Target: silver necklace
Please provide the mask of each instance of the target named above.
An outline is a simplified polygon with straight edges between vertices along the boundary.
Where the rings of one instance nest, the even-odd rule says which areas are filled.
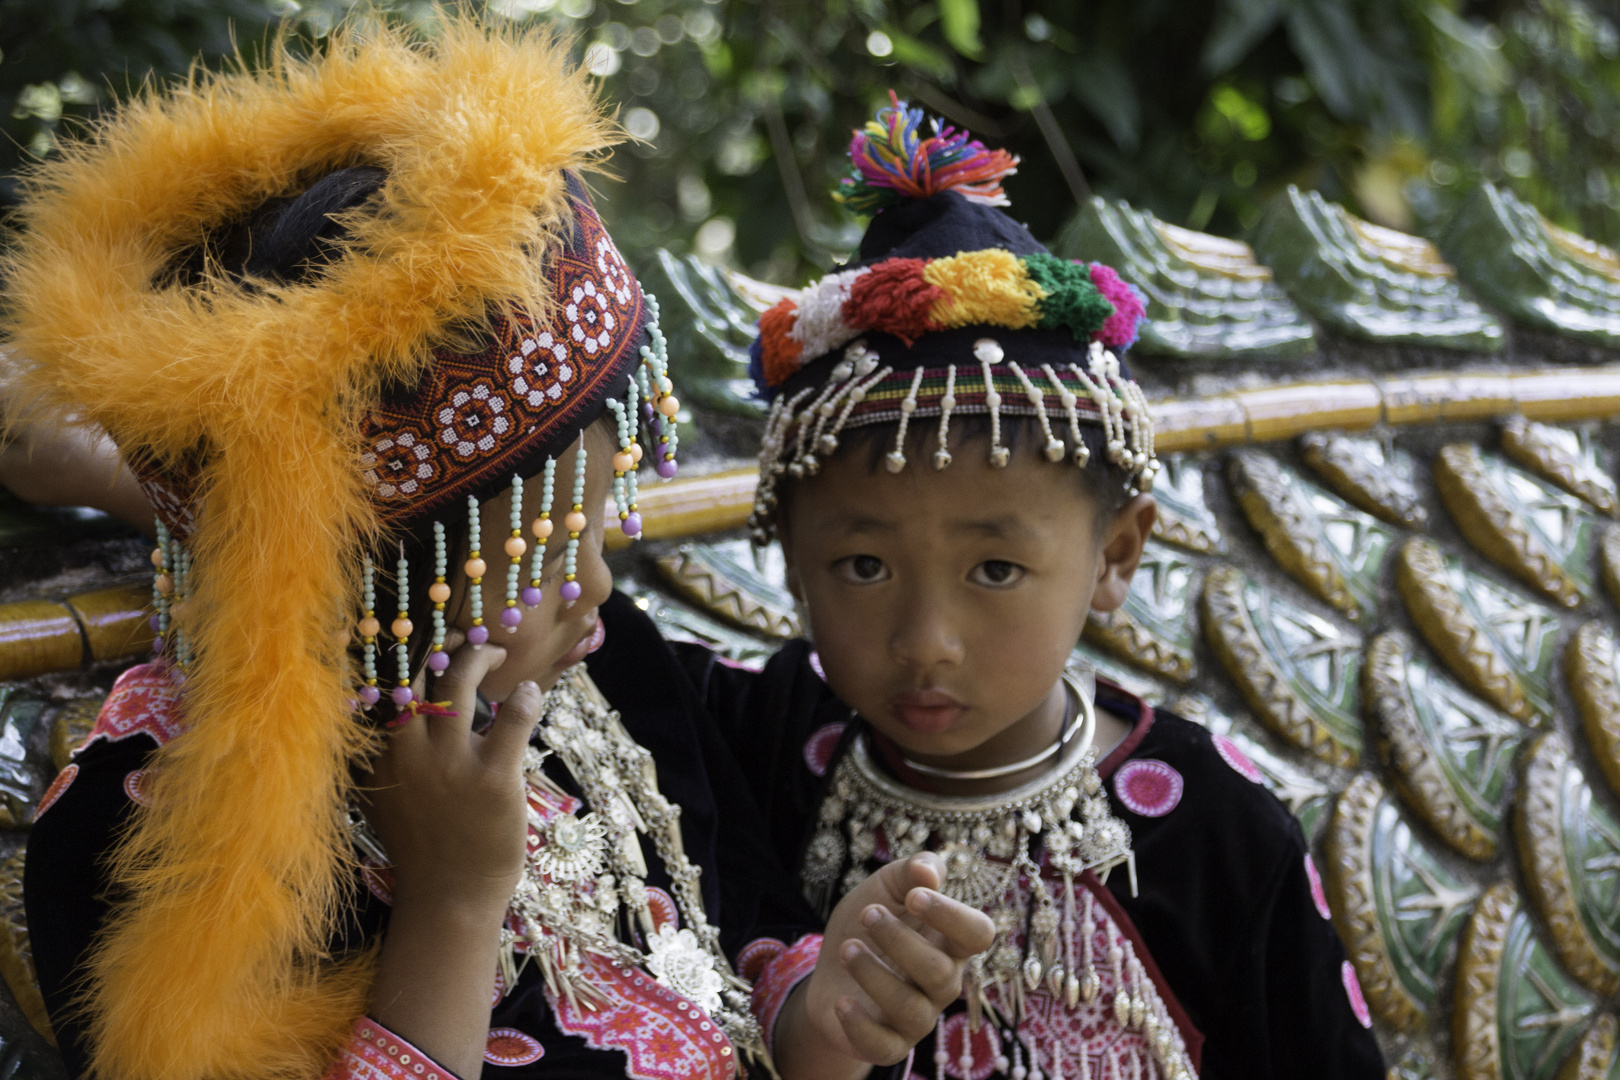
[[[920,763],[902,755],[901,760],[909,768],[922,775],[949,780],[966,781],[995,779],[1025,771],[1059,754],[1078,732],[1085,729],[1084,745],[1088,746],[1094,737],[1096,722],[1093,702],[1067,671],[1062,676],[1069,697],[1077,701],[1079,706],[1074,718],[1061,733],[1059,739],[1034,755],[1013,763],[977,770],[957,770],[941,768]]]

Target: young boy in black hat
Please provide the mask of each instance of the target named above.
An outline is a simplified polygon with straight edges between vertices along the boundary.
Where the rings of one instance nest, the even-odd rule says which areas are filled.
[[[755,377],[771,400],[753,526],[757,542],[780,536],[793,593],[804,603],[813,640],[789,644],[757,675],[722,666],[695,648],[684,656],[734,743],[782,857],[823,912],[882,863],[932,849],[948,861],[947,894],[985,910],[999,928],[994,946],[970,964],[965,994],[917,1049],[912,1075],[940,1080],[1124,1080],[1154,1077],[1382,1077],[1384,1067],[1354,975],[1335,932],[1301,829],[1242,757],[1203,729],[1103,681],[1092,690],[1064,668],[1088,612],[1120,607],[1154,521],[1152,428],[1145,401],[1114,355],[1133,341],[1142,303],[1108,267],[1057,260],[1005,214],[999,182],[1016,161],[947,128],[925,138],[919,113],[896,102],[855,137],[844,201],[874,216],[855,262],[761,317]],[[784,984],[838,958],[804,949],[768,974]],[[878,966],[882,958],[855,946],[845,961]]]

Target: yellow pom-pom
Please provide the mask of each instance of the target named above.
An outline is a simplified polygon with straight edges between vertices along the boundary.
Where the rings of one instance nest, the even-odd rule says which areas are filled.
[[[987,325],[1017,329],[1034,327],[1040,318],[1038,304],[1046,293],[1028,274],[1019,258],[1008,250],[987,249],[932,260],[923,268],[923,280],[944,290],[947,296],[935,302],[931,314],[934,321],[948,327]]]

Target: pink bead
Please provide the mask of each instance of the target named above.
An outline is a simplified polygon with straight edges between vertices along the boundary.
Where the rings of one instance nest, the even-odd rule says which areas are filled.
[[[377,687],[369,685],[361,687],[359,691],[359,697],[362,702],[368,706],[374,705],[379,701],[381,696],[380,691]]]
[[[522,609],[516,605],[502,609],[500,620],[503,626],[510,630],[515,628],[521,623],[523,616]]]
[[[582,593],[582,589],[577,581],[570,581],[564,583],[561,587],[559,593],[560,597],[568,603],[572,603],[578,600]]]
[[[436,673],[441,673],[448,668],[450,661],[448,653],[441,651],[436,651],[430,654],[427,663],[429,668]]]
[[[656,471],[660,477],[667,480],[673,478],[676,474],[678,467],[677,462],[671,458],[660,459],[656,467]]]
[[[406,686],[399,686],[392,690],[390,696],[393,703],[402,708],[409,705],[412,701],[414,696],[410,687]]]
[[[521,591],[520,598],[523,604],[531,608],[540,604],[543,597],[542,590],[532,585],[524,587]]]
[[[642,530],[642,520],[639,512],[631,511],[621,524],[621,529],[624,534],[630,537],[638,537]]]
[[[475,645],[481,645],[487,642],[489,637],[489,631],[487,627],[482,625],[475,625],[467,631],[467,641]]]

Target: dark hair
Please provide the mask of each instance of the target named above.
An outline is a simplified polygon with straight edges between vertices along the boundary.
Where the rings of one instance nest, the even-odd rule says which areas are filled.
[[[1076,447],[1064,424],[1052,423],[1052,434],[1064,443],[1065,457],[1053,466],[1054,479],[1077,484],[1096,510],[1095,525],[1101,533],[1130,498],[1130,479],[1125,470],[1107,460],[1103,432],[1095,426],[1082,426],[1081,437],[1091,454],[1086,467],[1075,467],[1071,458]],[[895,420],[841,430],[835,455],[865,455],[869,472],[885,469],[884,458],[894,448]],[[1003,414],[1000,423],[1000,441],[1012,454],[1041,452],[1046,438],[1036,417]],[[905,449],[908,470],[933,471],[930,462],[937,445],[938,419],[913,419],[907,430]],[[989,415],[957,413],[950,418],[952,447],[970,444],[988,449],[992,433]],[[786,508],[796,484],[803,482],[786,473],[777,479],[776,495],[779,507]]]

